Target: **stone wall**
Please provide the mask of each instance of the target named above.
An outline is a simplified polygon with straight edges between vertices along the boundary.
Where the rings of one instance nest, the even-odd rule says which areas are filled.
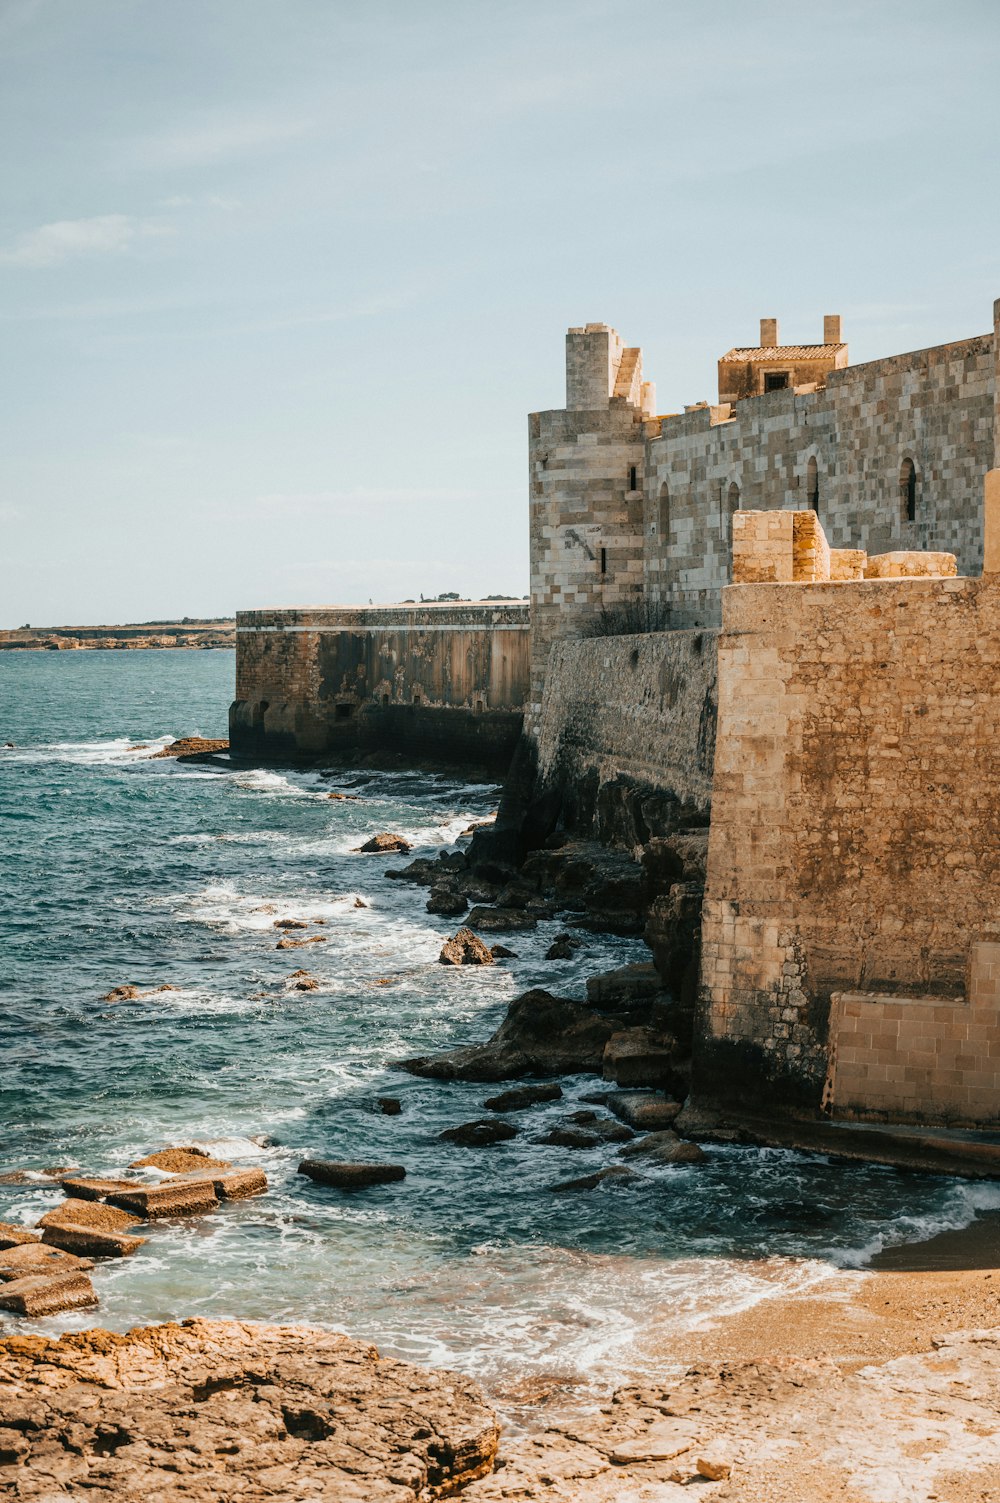
[[[647,443],[644,528],[645,589],[651,602],[670,611],[673,624],[718,624],[721,588],[728,583],[732,513],[738,509],[767,511],[816,507],[832,548],[862,548],[870,554],[921,549],[955,553],[961,572],[978,573],[982,562],[981,504],[983,476],[993,466],[995,365],[993,333],[829,373],[825,389],[808,393],[781,391],[718,407],[706,406],[661,420]],[[909,520],[901,476],[907,459],[915,468],[914,520]]]
[[[707,825],[711,795],[716,713],[716,632],[691,631],[562,641],[552,648],[536,735],[538,789],[558,787],[564,806],[564,820],[579,832],[637,847],[672,825]]]
[[[530,635],[528,607],[518,603],[456,604],[341,609],[256,611],[237,613],[237,698],[230,711],[230,734],[234,750],[244,754],[313,757],[337,750],[387,748],[447,762],[476,761],[503,772],[520,733],[529,677]]]
[[[745,584],[726,590],[719,647],[719,720],[703,939],[697,1090],[706,1096],[818,1109],[827,1075],[831,998],[837,992],[896,998],[934,998],[933,1006],[965,1005],[971,948],[1000,939],[1000,806],[993,792],[1000,781],[1000,577],[991,576],[803,584]],[[906,1113],[919,1120],[923,1104],[916,1098]]]

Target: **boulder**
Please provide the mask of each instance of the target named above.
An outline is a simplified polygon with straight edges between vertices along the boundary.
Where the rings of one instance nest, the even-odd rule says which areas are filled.
[[[557,1193],[593,1190],[603,1183],[627,1183],[635,1181],[638,1177],[630,1169],[620,1165],[612,1165],[588,1175],[555,1184],[549,1187],[550,1193]]]
[[[701,1163],[707,1159],[703,1151],[696,1143],[683,1141],[671,1129],[650,1133],[630,1143],[621,1150],[621,1156],[628,1159],[641,1158],[660,1163]]]
[[[644,1132],[652,1132],[671,1127],[683,1108],[681,1103],[650,1092],[609,1092],[604,1098],[604,1103],[613,1114],[631,1127]]]
[[[382,854],[407,853],[412,849],[411,844],[403,837],[397,834],[384,832],[372,837],[355,850],[355,853]]]
[[[306,1159],[300,1162],[297,1172],[319,1183],[342,1189],[357,1189],[404,1180],[406,1172],[402,1165]]]
[[[27,1276],[0,1284],[0,1308],[29,1317],[40,1317],[96,1305],[98,1301],[89,1278],[84,1272],[73,1271],[65,1273]]]
[[[622,1086],[661,1086],[670,1077],[676,1051],[676,1042],[672,1035],[662,1033],[647,1027],[635,1027],[615,1032],[609,1039],[603,1058],[603,1077]]]
[[[0,1221],[0,1250],[6,1250],[18,1246],[38,1243],[40,1239],[36,1233],[25,1227]]]
[[[154,1168],[173,1174],[185,1174],[192,1171],[232,1167],[227,1161],[215,1159],[199,1148],[187,1146],[165,1148],[131,1163],[129,1167],[133,1169]]]
[[[545,1085],[526,1086],[507,1091],[487,1099],[483,1104],[485,1109],[496,1112],[504,1113],[524,1110],[535,1105],[560,1099],[564,1093],[558,1084],[543,1084]]]
[[[0,1425],[16,1414],[31,1417],[25,1428],[3,1431],[5,1480],[20,1498],[130,1503],[145,1499],[176,1503],[320,1499],[338,1503],[408,1503],[455,1495],[493,1470],[500,1428],[476,1383],[446,1370],[428,1371],[380,1354],[372,1345],[321,1329],[190,1320],[120,1333],[94,1329],[55,1340],[33,1335],[0,1343]]]
[[[654,1001],[663,989],[663,982],[653,962],[637,962],[588,978],[586,985],[588,1002],[593,1006],[606,1011],[616,1011],[627,1010],[641,1003]]]
[[[538,919],[533,913],[518,909],[475,906],[468,915],[468,925],[486,932],[508,932],[532,930],[537,928]]]
[[[633,1136],[631,1129],[619,1122],[590,1111],[578,1111],[570,1115],[566,1120],[535,1141],[539,1143],[576,1149],[591,1148],[606,1143],[628,1142]]]
[[[572,959],[576,952],[582,948],[582,941],[567,934],[558,935],[545,954],[545,960],[565,960]]]
[[[462,894],[448,887],[433,888],[426,904],[426,911],[431,914],[437,914],[447,916],[453,916],[463,914],[469,906],[467,898]]]
[[[375,1107],[382,1115],[393,1116],[400,1115],[402,1111],[402,1103],[398,1098],[388,1097],[376,1097]]]
[[[172,984],[163,984],[144,990],[132,984],[126,984],[112,989],[108,994],[104,994],[101,999],[112,1003],[116,1002],[140,1000],[163,993],[179,991],[179,987]]]
[[[400,1067],[413,1074],[438,1079],[458,1079],[489,1082],[532,1076],[555,1076],[583,1072],[600,1073],[606,1045],[613,1031],[612,1023],[579,1003],[559,998],[537,988],[512,1001],[502,1025],[487,1042],[459,1047],[438,1055],[418,1057],[400,1062]]]
[[[300,930],[307,929],[309,925],[308,921],[287,918],[274,921],[273,927],[282,930]]]
[[[490,954],[494,960],[517,958],[517,954],[502,944],[498,943],[490,947]]]
[[[499,1119],[480,1119],[443,1131],[438,1135],[440,1140],[455,1143],[461,1146],[478,1147],[492,1146],[497,1143],[509,1140],[517,1136],[518,1130],[513,1124]]]
[[[301,991],[313,991],[319,988],[320,984],[319,980],[306,971],[301,969],[291,974],[287,984],[292,990]]]
[[[287,935],[279,940],[275,947],[279,951],[308,946],[317,943],[327,943],[327,937],[315,935],[305,938],[292,938]]]
[[[470,965],[490,965],[494,963],[493,957],[483,941],[467,927],[463,927],[443,945],[439,958],[440,963],[453,966]]]

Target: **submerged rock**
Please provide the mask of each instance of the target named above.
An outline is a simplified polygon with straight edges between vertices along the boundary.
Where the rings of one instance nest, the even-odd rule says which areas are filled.
[[[453,966],[468,965],[491,965],[495,962],[490,951],[479,937],[470,928],[464,927],[442,946],[439,958],[440,963]]]
[[[302,991],[312,991],[318,989],[320,985],[319,980],[308,972],[301,969],[293,973],[288,979],[287,985],[293,990]]]
[[[358,1189],[381,1184],[402,1181],[405,1177],[406,1171],[403,1165],[305,1159],[299,1163],[297,1172],[319,1183],[343,1189]]]
[[[320,1329],[195,1320],[116,1333],[96,1330],[68,1335],[57,1341],[36,1337],[0,1343],[0,1410],[30,1413],[30,1425],[3,1434],[10,1438],[19,1496],[107,1503],[127,1499],[189,1499],[191,1503],[228,1499],[329,1498],[351,1503],[403,1503],[449,1495],[492,1470],[500,1430],[476,1383],[446,1371],[430,1372],[380,1355],[372,1346]],[[53,1436],[72,1435],[72,1446],[55,1445]]]
[[[308,946],[317,943],[323,943],[327,942],[327,937],[317,935],[304,938],[292,938],[286,935],[274,946],[278,950],[283,950]]]
[[[560,1099],[563,1094],[561,1086],[545,1084],[518,1088],[502,1093],[487,1099],[483,1104],[486,1110],[503,1113],[523,1110],[535,1105]]]
[[[614,1024],[579,1003],[559,998],[535,988],[511,1002],[505,1020],[488,1042],[463,1046],[436,1055],[413,1058],[400,1062],[400,1067],[416,1075],[440,1079],[459,1079],[489,1082],[529,1076],[553,1076],[583,1072],[600,1073],[605,1048]]]
[[[650,1133],[626,1145],[621,1151],[622,1158],[641,1158],[661,1163],[701,1163],[706,1161],[706,1154],[696,1143],[682,1140],[671,1129]]]
[[[153,754],[150,759],[170,758],[187,759],[201,758],[228,751],[230,744],[228,740],[196,737],[186,737],[175,741]]]
[[[384,832],[370,838],[356,849],[355,853],[385,854],[402,853],[408,853],[412,848],[411,844],[403,837],[397,834]]]
[[[382,1115],[393,1116],[400,1115],[402,1111],[402,1103],[398,1098],[388,1097],[377,1097],[375,1104],[376,1108]]]
[[[625,1166],[612,1165],[588,1175],[555,1184],[549,1187],[550,1192],[556,1193],[593,1190],[603,1183],[611,1182],[618,1183],[628,1183],[636,1180],[638,1176]]]
[[[289,918],[274,920],[273,928],[284,930],[302,930],[309,928],[309,922],[304,920]]]
[[[512,1124],[498,1119],[479,1119],[439,1133],[439,1140],[453,1142],[462,1146],[479,1147],[491,1146],[499,1142],[508,1141],[518,1135],[518,1129]]]
[[[557,936],[545,955],[545,960],[565,960],[572,959],[576,952],[583,947],[583,942],[566,933]]]
[[[536,914],[520,909],[477,906],[469,912],[468,919],[469,925],[487,932],[508,932],[530,930],[537,928],[538,920]]]
[[[652,1132],[671,1127],[682,1110],[682,1103],[651,1092],[607,1092],[602,1101],[614,1115],[630,1126],[641,1131]]]
[[[454,916],[464,913],[469,906],[467,896],[446,887],[433,888],[427,901],[426,908],[427,913],[449,916]]]
[[[518,958],[515,952],[502,944],[498,943],[490,947],[490,953],[494,960],[509,959]]]

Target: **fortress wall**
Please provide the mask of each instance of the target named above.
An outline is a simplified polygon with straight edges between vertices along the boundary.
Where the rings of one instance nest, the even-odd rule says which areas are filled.
[[[726,409],[705,408],[661,421],[659,435],[648,442],[644,531],[646,588],[651,600],[671,607],[671,621],[679,625],[718,624],[721,588],[728,582],[731,511],[807,508],[809,459],[816,459],[819,515],[832,548],[859,547],[871,553],[919,549],[955,552],[961,572],[978,573],[982,562],[981,500],[983,476],[994,464],[994,335],[987,335],[829,373],[826,389],[813,393],[776,392],[739,402],[725,421]],[[916,521],[908,521],[899,475],[905,458],[911,458],[917,471]]]
[[[552,648],[537,735],[539,788],[558,786],[568,806],[569,823],[580,827],[592,823],[592,833],[615,840],[616,830],[601,827],[603,805],[607,804],[607,819],[617,820],[615,785],[635,808],[629,822],[642,824],[641,800],[648,795],[665,795],[669,804],[680,806],[676,823],[706,825],[711,797],[716,711],[716,632],[691,631],[561,641]],[[653,817],[646,811],[652,834]]]
[[[237,698],[230,711],[230,734],[234,751],[256,755],[315,757],[331,751],[386,748],[449,762],[476,761],[502,771],[509,761],[520,730],[529,677],[530,629],[526,604],[492,604],[245,612],[237,614]]]
[[[719,721],[703,936],[697,1091],[701,1096],[818,1109],[828,1071],[831,997],[859,992],[882,1003],[930,997],[943,1010],[965,1005],[971,949],[1000,938],[1000,738],[1000,579],[996,576],[809,584],[748,584],[726,590],[719,648]],[[920,1074],[906,1113],[914,1120],[938,1116],[943,1056],[899,1061]],[[877,1059],[868,1078],[886,1083],[886,1063]],[[852,1111],[862,1111],[855,1082],[845,1093]],[[918,1055],[927,1048],[918,1029],[907,1045]],[[991,1048],[1000,1037],[1000,1016],[992,1017]]]

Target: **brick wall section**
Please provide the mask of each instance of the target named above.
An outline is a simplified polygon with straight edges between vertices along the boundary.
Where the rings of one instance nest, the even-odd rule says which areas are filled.
[[[914,579],[802,585],[745,585],[726,590],[719,648],[719,713],[707,890],[704,911],[699,1092],[709,1094],[725,1080],[728,1094],[818,1108],[826,1075],[830,997],[835,991],[963,998],[970,947],[1000,938],[1000,624],[1000,578]]]
[[[722,407],[704,407],[650,424],[646,455],[646,502],[644,526],[645,587],[651,600],[669,607],[678,626],[718,625],[721,588],[728,582],[731,517],[736,507],[761,511],[806,509],[809,460],[815,458],[819,488],[818,513],[832,548],[862,548],[870,554],[918,549],[955,553],[962,573],[978,574],[982,563],[981,507],[983,476],[994,464],[994,338],[991,334],[829,373],[825,389],[812,393],[777,392]],[[909,522],[899,488],[903,459],[911,458],[917,471],[917,518]]]
[[[837,1117],[941,1122],[946,1124],[983,1126],[1000,1122],[1000,943],[983,943],[971,946],[967,999],[948,1000],[937,997],[903,998],[848,992],[833,995],[830,1028],[830,1064],[825,1096],[826,1105]]]

